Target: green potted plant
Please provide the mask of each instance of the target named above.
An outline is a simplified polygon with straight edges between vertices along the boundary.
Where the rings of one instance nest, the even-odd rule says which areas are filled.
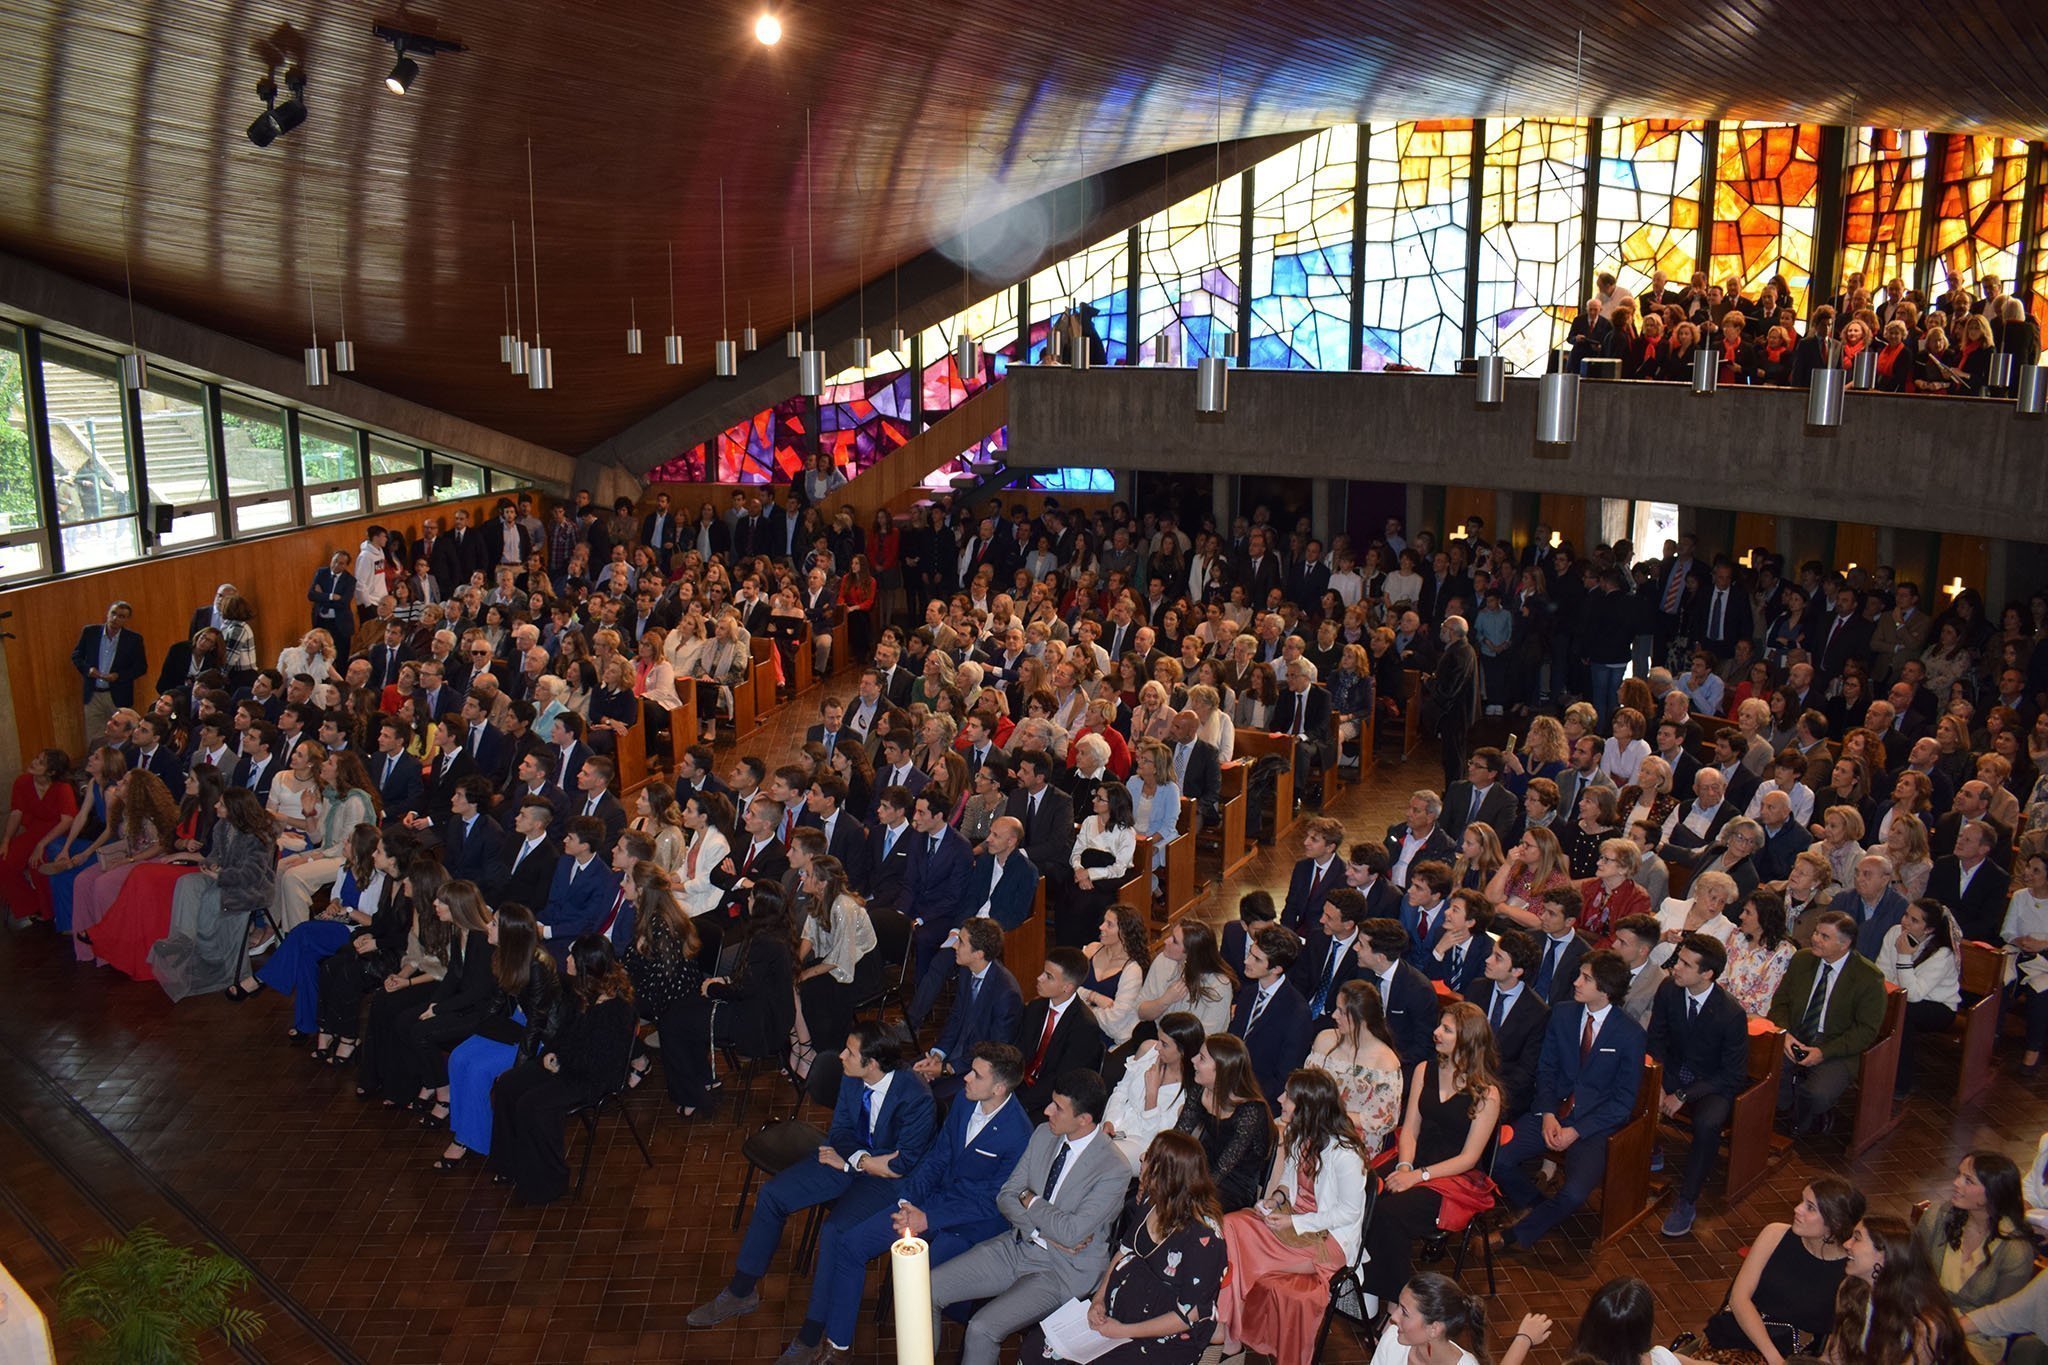
[[[101,1332],[73,1358],[83,1365],[193,1365],[201,1359],[196,1338],[208,1331],[217,1331],[233,1345],[259,1336],[265,1325],[260,1313],[236,1306],[231,1300],[251,1279],[247,1268],[215,1247],[203,1252],[177,1246],[146,1222],[122,1237],[93,1243],[87,1259],[62,1279],[57,1302],[64,1318],[90,1320]]]

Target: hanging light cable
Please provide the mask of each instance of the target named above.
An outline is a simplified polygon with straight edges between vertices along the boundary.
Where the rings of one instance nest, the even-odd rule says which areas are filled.
[[[1571,446],[1577,435],[1580,375],[1571,369],[1569,351],[1554,348],[1549,366],[1539,382],[1535,437],[1539,456],[1561,457],[1564,452],[1558,448]],[[1577,57],[1575,65],[1574,126],[1579,126],[1583,70],[1584,39],[1582,29],[1577,32]]]
[[[908,364],[908,338],[901,326],[900,299],[900,261],[892,269],[892,326],[887,336],[886,349]]]
[[[722,176],[719,182],[720,297],[721,307],[720,333],[714,347],[714,370],[716,377],[723,379],[737,378],[737,345],[730,339],[727,328],[727,271],[725,225],[724,183]]]
[[[347,338],[346,321],[346,277],[343,247],[340,232],[336,231],[337,295],[340,335],[333,347],[333,370],[338,373],[351,373],[356,367],[353,343]]]
[[[684,364],[682,340],[676,328],[673,251],[672,239],[667,245],[669,300],[671,320],[670,330],[665,339],[665,363],[672,366]]]
[[[626,336],[626,354],[631,355],[639,355],[643,353],[642,333],[637,324],[637,299],[629,296],[629,326]]]
[[[311,325],[312,343],[304,352],[305,382],[308,387],[316,388],[328,386],[331,378],[327,351],[319,344],[317,326],[317,308],[313,282],[309,271],[308,278],[309,320]]]
[[[963,175],[961,187],[961,205],[963,229],[963,303],[954,350],[954,359],[957,378],[964,392],[968,385],[970,375],[979,377],[981,369],[981,348],[969,328],[967,315],[971,305],[972,230],[968,182],[972,173],[972,152],[971,133],[963,124]]]
[[[1494,410],[1503,406],[1505,398],[1505,359],[1499,353],[1498,314],[1489,330],[1490,346],[1488,354],[1474,357],[1475,403],[1479,409]],[[1504,169],[1496,179],[1496,221],[1504,221],[1506,213],[1506,177]],[[1502,93],[1502,110],[1501,127],[1506,127],[1507,87],[1504,82]],[[1401,197],[1405,183],[1397,170],[1397,201]],[[1484,172],[1484,148],[1482,148],[1482,179]],[[1399,137],[1397,124],[1394,136]]]
[[[799,356],[799,392],[804,397],[820,397],[824,386],[825,354],[818,346],[815,318],[814,193],[814,153],[811,128],[811,110],[807,107],[805,113],[806,148],[805,157],[806,215],[805,253],[807,282],[809,345]]]
[[[511,221],[513,278],[512,287],[514,338],[508,363],[511,373],[517,376],[524,376],[527,372],[529,349],[523,338],[523,317],[520,293],[515,216]]]
[[[795,244],[790,245],[790,292],[791,302],[789,330],[786,335],[786,353],[789,358],[800,360],[805,349],[805,345],[797,303],[797,255]]]
[[[1176,310],[1175,318],[1167,323],[1151,341],[1151,363],[1157,367],[1170,366],[1173,362],[1173,327],[1178,318]],[[1171,208],[1171,153],[1162,154],[1162,197],[1159,220],[1163,225]],[[1145,230],[1141,224],[1139,231],[1139,254],[1138,268],[1141,273],[1145,248]]]
[[[500,362],[509,366],[512,360],[516,339],[512,331],[512,310],[509,286],[501,285],[501,302],[503,314],[502,331],[500,341]]]
[[[1216,331],[1212,324],[1206,353],[1200,357],[1196,369],[1196,409],[1199,414],[1220,415],[1228,410],[1228,370],[1225,357],[1216,353]],[[1215,172],[1211,195],[1220,197],[1222,184],[1221,157],[1224,76],[1223,60],[1219,57],[1215,107]]]
[[[124,282],[130,326],[130,351],[120,359],[120,369],[124,386],[130,392],[140,392],[148,386],[148,372],[146,359],[139,346],[130,262],[127,202],[124,198],[123,264],[124,270]]]
[[[871,341],[865,327],[865,307],[866,281],[864,261],[865,215],[862,201],[858,162],[855,157],[853,178],[857,219],[857,308],[858,322],[852,361],[853,368],[864,372],[871,365],[873,352]]]
[[[536,331],[527,369],[529,388],[533,390],[551,390],[554,386],[551,351],[542,345],[541,332],[534,184],[532,165],[531,142],[530,137],[527,141],[527,166],[529,186],[529,245],[531,256],[531,275],[536,317]]]

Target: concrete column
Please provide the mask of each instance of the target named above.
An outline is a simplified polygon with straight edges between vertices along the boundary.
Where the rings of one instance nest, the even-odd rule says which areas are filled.
[[[1216,472],[1212,477],[1212,509],[1220,535],[1227,541],[1232,520],[1235,513],[1234,501],[1236,479],[1234,475]]]
[[[2009,542],[1998,537],[1988,541],[1985,580],[1982,590],[1988,610],[1996,621],[1998,613],[2002,612],[2004,602],[2015,595],[2013,586],[2009,581],[2012,565]],[[1922,601],[1926,601],[1927,595],[1923,588]]]
[[[1406,498],[1404,512],[1404,519],[1407,539],[1412,543],[1423,523],[1425,514],[1424,486],[1411,480],[1406,486]]]
[[[1880,526],[1876,531],[1876,563],[1896,565],[1897,540],[1894,528]]]
[[[1326,544],[1332,532],[1331,512],[1332,508],[1332,481],[1324,478],[1312,479],[1311,500],[1311,526],[1313,534],[1325,540]]]
[[[1785,579],[1793,578],[1796,564],[1795,518],[1789,515],[1780,515],[1775,519],[1776,537],[1776,552],[1786,566]]]
[[[1490,535],[1493,540],[1507,539],[1511,543],[1515,543],[1517,530],[1515,523],[1515,495],[1511,492],[1497,490],[1491,523]]]

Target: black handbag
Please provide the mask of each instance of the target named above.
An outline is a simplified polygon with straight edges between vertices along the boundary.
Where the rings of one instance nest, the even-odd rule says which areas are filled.
[[[1081,855],[1081,867],[1091,871],[1112,866],[1116,863],[1115,855],[1108,850],[1091,848],[1083,851]]]

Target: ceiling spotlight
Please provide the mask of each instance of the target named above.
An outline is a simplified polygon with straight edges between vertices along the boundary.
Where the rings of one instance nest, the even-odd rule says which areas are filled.
[[[275,106],[271,111],[279,135],[288,134],[303,124],[308,116],[305,98],[306,78],[300,68],[294,67],[286,71],[285,83],[290,93],[288,98]]]
[[[766,46],[772,46],[778,43],[782,35],[782,26],[779,20],[772,12],[764,11],[757,19],[754,29],[755,36],[760,43]]]
[[[265,111],[254,120],[247,130],[248,139],[258,147],[267,147],[278,135],[280,131],[274,112],[277,89],[274,79],[267,74],[257,82],[256,94],[266,105]]]
[[[393,46],[396,61],[385,79],[386,88],[395,95],[404,96],[421,73],[417,58],[442,53],[460,52],[466,50],[461,43],[396,29],[383,25],[373,25],[373,32],[378,39]]]

